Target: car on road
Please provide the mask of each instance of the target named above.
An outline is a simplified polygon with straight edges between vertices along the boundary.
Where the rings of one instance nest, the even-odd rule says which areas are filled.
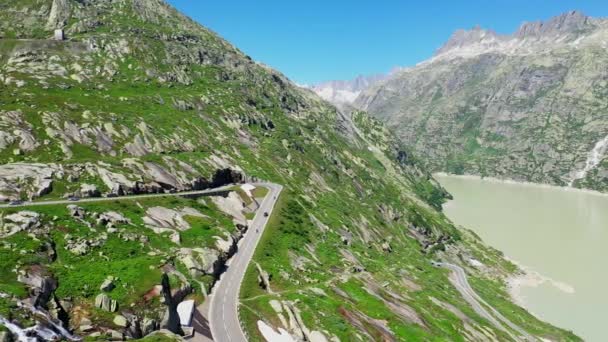
[[[268,212],[264,212],[264,217],[268,217],[269,215],[269,213]]]
[[[9,204],[9,205],[14,206],[20,205],[24,204],[24,201],[20,200],[13,200],[15,201],[11,201]]]
[[[69,197],[68,200],[69,201],[75,202],[80,201],[80,198],[78,197]]]
[[[110,193],[105,196],[107,198],[114,198],[119,197],[118,194],[114,193]]]

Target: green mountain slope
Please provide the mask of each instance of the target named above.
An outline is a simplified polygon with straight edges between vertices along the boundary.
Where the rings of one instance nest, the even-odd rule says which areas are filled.
[[[345,115],[309,91],[297,87],[279,73],[257,63],[220,38],[180,14],[160,0],[84,1],[0,1],[0,6],[0,193],[5,200],[40,200],[74,197],[116,196],[201,189],[244,180],[262,179],[284,185],[286,190],[248,272],[242,293],[241,316],[252,340],[261,340],[257,320],[285,329],[295,336],[310,334],[336,340],[509,340],[509,335],[475,313],[448,280],[448,271],[431,265],[434,260],[448,261],[465,266],[477,291],[508,318],[531,333],[554,340],[579,340],[573,334],[543,323],[510,301],[504,280],[518,270],[466,229],[456,227],[438,210],[447,194],[381,124],[361,112]],[[0,323],[11,321],[24,328],[40,321],[39,336],[49,323],[22,304],[30,302],[78,335],[93,340],[139,338],[168,325],[173,318],[169,303],[188,297],[202,303],[246,229],[246,219],[255,212],[255,200],[237,188],[225,196],[194,198],[159,197],[38,207],[4,209],[0,218]],[[67,41],[50,40],[56,28],[65,29]],[[293,315],[298,324],[283,323],[280,315]],[[290,312],[279,315],[273,308],[277,303]],[[270,281],[260,286],[257,272]],[[148,336],[147,340],[163,340],[162,335]],[[163,273],[169,276],[160,288]],[[263,189],[252,197],[264,197]]]
[[[357,106],[367,110],[395,130],[396,134],[417,153],[425,156],[432,171],[443,171],[460,174],[464,173],[559,185],[571,185],[604,191],[608,183],[605,164],[598,165],[590,155],[598,143],[604,140],[608,133],[606,69],[605,39],[608,35],[608,22],[603,19],[594,19],[577,12],[570,12],[543,23],[526,23],[512,35],[498,35],[494,32],[478,28],[468,31],[458,31],[433,58],[414,67],[400,72],[384,83],[367,91],[357,99]],[[606,148],[602,145],[597,156],[602,161]]]

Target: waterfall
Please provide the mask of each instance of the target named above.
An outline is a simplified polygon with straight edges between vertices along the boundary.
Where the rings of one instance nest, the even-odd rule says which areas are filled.
[[[593,149],[588,153],[586,163],[583,169],[576,171],[567,186],[572,187],[575,181],[581,179],[585,178],[589,171],[590,171],[599,165],[605,152],[608,145],[608,136],[597,142]]]
[[[25,330],[16,325],[4,318],[4,317],[0,316],[0,324],[6,327],[11,333],[17,337],[17,341],[20,342],[35,342],[38,340],[34,337],[29,337],[27,334],[27,330]]]
[[[38,337],[45,341],[57,341],[61,340],[76,341],[81,341],[81,338],[73,335],[60,324],[56,322],[48,313],[23,302],[17,302],[17,304],[20,308],[24,308],[30,311],[38,319],[38,323],[32,327],[22,328],[1,316],[0,317],[0,324],[6,327],[12,334],[16,336],[18,342],[34,342],[38,341]]]
[[[61,336],[69,341],[81,341],[80,337],[72,335],[71,333],[60,324],[55,321],[47,312],[36,308],[30,305],[22,303],[19,303],[21,307],[27,308],[29,310],[35,315],[40,318],[42,318],[43,323],[49,326],[53,330],[38,327],[34,330],[38,335],[52,333],[54,331],[58,332]]]

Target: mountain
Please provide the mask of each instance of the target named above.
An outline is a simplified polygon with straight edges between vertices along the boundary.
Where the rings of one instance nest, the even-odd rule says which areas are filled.
[[[390,75],[381,74],[366,76],[359,76],[352,80],[328,81],[309,87],[322,98],[334,104],[338,105],[352,103],[359,95],[363,91],[369,88],[379,82],[387,78]]]
[[[467,229],[454,226],[439,210],[448,195],[428,173],[408,147],[398,142],[383,125],[360,110],[346,115],[307,89],[297,87],[280,73],[252,60],[225,40],[181,14],[161,0],[0,0],[0,195],[13,204],[0,209],[0,340],[37,338],[41,340],[121,340],[133,337],[151,341],[179,340],[189,329],[180,327],[176,306],[191,298],[198,305],[218,288],[216,282],[235,253],[267,190],[238,184],[260,180],[285,186],[242,284],[239,311],[243,326],[252,341],[263,340],[259,326],[284,329],[293,339],[345,341],[362,340],[513,340],[515,332],[489,320],[466,301],[440,261],[462,266],[476,291],[507,318],[533,335],[552,340],[580,340],[573,334],[542,322],[510,301],[505,281],[520,271]],[[207,189],[237,184],[216,194],[176,196],[182,191]],[[25,201],[55,201],[37,206],[19,206]]]
[[[608,71],[604,67],[607,61],[608,20],[588,17],[574,10],[544,22],[523,23],[513,35],[503,35],[476,27],[471,30],[458,30],[431,59],[403,71],[367,90],[354,101],[354,105],[386,123],[416,154],[423,156],[431,171],[471,174],[559,185],[569,185],[603,191],[608,190],[608,162],[605,158],[608,117],[606,96]]]

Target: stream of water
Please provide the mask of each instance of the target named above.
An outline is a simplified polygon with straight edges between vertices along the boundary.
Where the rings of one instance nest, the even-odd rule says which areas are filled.
[[[597,142],[593,149],[589,152],[587,158],[586,163],[583,169],[575,172],[569,183],[569,187],[572,187],[575,181],[581,179],[585,178],[589,171],[590,171],[599,165],[605,152],[608,147],[608,135],[605,138]]]

